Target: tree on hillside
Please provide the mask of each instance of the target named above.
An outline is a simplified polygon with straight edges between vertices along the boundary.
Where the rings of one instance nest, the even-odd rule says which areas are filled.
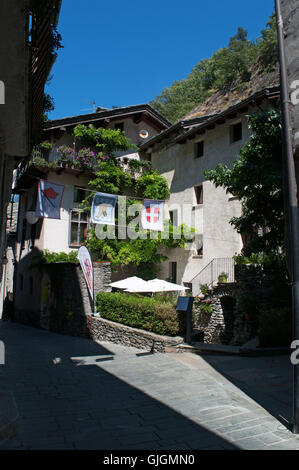
[[[202,60],[193,68],[188,78],[179,81],[175,81],[171,86],[164,89],[150,104],[173,123],[182,117],[219,89],[231,89],[246,83],[250,78],[251,72],[251,68],[256,62],[260,61],[265,69],[269,71],[277,61],[277,40],[275,24],[275,15],[273,14],[267,24],[256,44],[247,39],[247,31],[240,27],[235,35],[231,37],[229,42],[228,47],[224,47],[216,51],[211,58]]]
[[[258,56],[264,66],[266,71],[270,71],[273,67],[273,64],[277,63],[278,51],[277,29],[276,22],[276,16],[274,12],[268,21],[265,29],[263,29],[261,33],[263,35],[257,41]]]
[[[239,158],[234,163],[230,170],[225,164],[218,164],[215,169],[205,171],[205,177],[214,183],[216,187],[223,186],[227,192],[237,196],[242,204],[242,213],[240,217],[234,217],[230,222],[243,237],[246,241],[243,251],[244,255],[249,256],[253,253],[278,253],[284,246],[284,225],[285,221],[283,197],[281,118],[277,111],[273,110],[262,114],[256,114],[249,117],[249,124],[253,132],[252,136],[241,150]]]

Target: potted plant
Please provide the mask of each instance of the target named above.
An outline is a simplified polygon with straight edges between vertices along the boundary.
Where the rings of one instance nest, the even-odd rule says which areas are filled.
[[[61,156],[60,160],[61,166],[66,167],[67,165],[67,163],[72,162],[74,159],[75,152],[74,151],[70,146],[64,145],[62,145],[57,148],[57,153]]]
[[[48,150],[49,151],[53,149],[53,144],[51,142],[47,141],[44,141],[40,143],[40,147],[45,150]]]
[[[222,272],[218,277],[218,283],[226,283],[228,278],[228,273]]]

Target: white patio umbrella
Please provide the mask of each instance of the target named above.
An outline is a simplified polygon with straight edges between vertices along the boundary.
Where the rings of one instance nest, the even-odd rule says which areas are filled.
[[[164,291],[181,291],[190,289],[191,288],[187,287],[177,284],[173,283],[163,280],[158,279],[154,279],[147,282],[151,283],[150,284],[156,286],[154,287],[158,287]]]
[[[126,289],[137,287],[145,287],[146,281],[138,277],[134,276],[133,277],[129,277],[125,279],[111,283],[108,285],[111,287],[125,290]]]
[[[140,292],[141,293],[168,292],[179,291],[183,291],[189,289],[188,287],[183,286],[158,279],[154,279],[143,283],[143,284],[130,287],[125,290],[127,292],[136,293]]]

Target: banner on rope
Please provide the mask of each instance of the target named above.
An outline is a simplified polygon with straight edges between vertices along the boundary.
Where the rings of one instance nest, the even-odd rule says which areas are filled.
[[[97,192],[94,196],[92,204],[91,212],[91,216],[92,222],[96,224],[115,225],[115,208],[117,200],[117,195],[108,194]]]
[[[35,214],[38,217],[45,218],[60,219],[60,212],[64,190],[64,186],[62,185],[43,180],[39,181],[38,189],[37,202]]]
[[[142,228],[144,229],[156,231],[163,231],[164,229],[163,210],[164,212],[164,201],[159,201],[144,199],[141,214],[141,218]]]

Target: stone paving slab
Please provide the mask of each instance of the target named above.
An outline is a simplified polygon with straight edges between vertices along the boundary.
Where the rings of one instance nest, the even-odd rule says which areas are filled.
[[[14,396],[12,392],[0,392],[0,442],[6,439],[15,437],[17,433],[18,425],[18,420],[19,416]]]
[[[129,450],[133,449],[164,450],[284,449],[299,449],[299,437],[295,436],[277,419],[283,407],[289,405],[287,397],[291,398],[286,386],[291,371],[287,358],[246,358],[238,356],[198,356],[188,352],[178,353],[154,354],[106,342],[96,343],[86,339],[64,336],[16,324],[0,322],[0,339],[6,343],[6,365],[0,367],[1,390],[13,390],[20,417],[18,435],[0,444],[0,449],[80,449]]]

